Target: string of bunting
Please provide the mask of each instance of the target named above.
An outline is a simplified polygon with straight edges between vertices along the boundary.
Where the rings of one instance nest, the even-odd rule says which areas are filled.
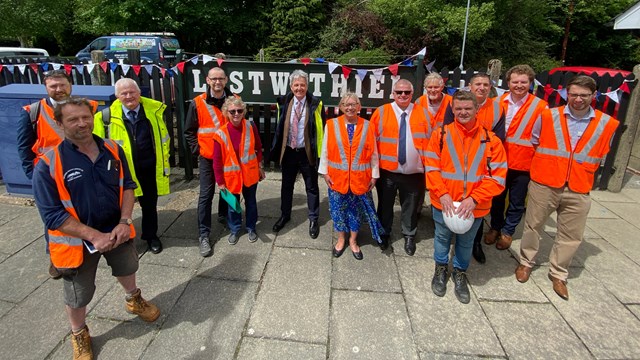
[[[625,79],[621,85],[617,89],[605,92],[596,91],[596,100],[598,100],[601,95],[607,96],[609,98],[617,104],[621,103],[620,102],[620,98],[624,92],[628,94],[631,92],[628,83],[636,80],[629,80]],[[535,94],[541,85],[547,97],[556,92],[558,93],[563,100],[567,101],[567,88],[562,88],[556,89],[552,88],[550,84],[544,85],[536,79],[534,79],[533,91]],[[506,90],[500,89],[503,93]]]
[[[79,74],[84,74],[85,67],[90,74],[97,65],[105,72],[114,71],[119,67],[121,67],[123,74],[127,74],[132,68],[137,77],[143,68],[150,76],[152,74],[153,68],[158,68],[164,78],[167,69],[155,64],[136,65],[122,64],[115,62],[104,61],[97,64],[66,64],[45,62],[41,63],[19,64],[15,65],[11,64],[0,64],[0,74],[5,68],[13,75],[16,69],[27,77],[27,70],[30,69],[37,74],[39,69],[46,72],[51,69],[56,70],[64,69],[70,77],[74,68]],[[173,76],[170,69],[169,75]]]

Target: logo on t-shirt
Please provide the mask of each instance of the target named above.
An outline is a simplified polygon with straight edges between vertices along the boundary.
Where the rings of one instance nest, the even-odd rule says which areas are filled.
[[[64,179],[68,182],[70,182],[80,178],[83,176],[83,169],[79,168],[73,168],[64,173]]]

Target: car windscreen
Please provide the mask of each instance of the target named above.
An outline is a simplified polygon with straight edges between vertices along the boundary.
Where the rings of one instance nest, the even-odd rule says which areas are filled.
[[[165,50],[174,51],[180,48],[179,41],[175,38],[161,38],[161,44],[162,46]]]

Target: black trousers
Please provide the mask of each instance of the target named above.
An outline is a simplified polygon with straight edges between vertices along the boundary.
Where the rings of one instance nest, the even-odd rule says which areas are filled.
[[[200,189],[197,208],[198,220],[199,236],[210,236],[212,219],[211,217],[212,205],[215,189],[215,178],[212,165],[212,160],[199,156],[199,181]],[[218,199],[218,217],[227,217],[228,207],[227,203],[220,197]]]
[[[155,176],[155,168],[143,168],[141,169],[136,169],[136,173],[143,195],[138,197],[138,201],[141,207],[142,213],[142,231],[140,238],[143,240],[149,241],[153,239],[157,239],[158,221],[157,206],[158,194]]]
[[[282,175],[281,198],[281,215],[287,218],[291,218],[293,195],[295,182],[298,172],[301,173],[305,183],[307,197],[308,213],[308,219],[317,221],[319,216],[319,195],[318,176],[317,169],[310,164],[304,148],[298,149],[293,149],[286,145],[281,164]]]
[[[377,213],[380,221],[384,229],[386,236],[390,236],[393,223],[394,209],[396,194],[400,195],[401,211],[402,233],[405,236],[415,236],[417,231],[418,214],[417,210],[421,199],[424,199],[426,185],[425,180],[425,176],[423,173],[413,174],[400,174],[380,169],[380,178],[376,183],[376,188],[378,196]]]

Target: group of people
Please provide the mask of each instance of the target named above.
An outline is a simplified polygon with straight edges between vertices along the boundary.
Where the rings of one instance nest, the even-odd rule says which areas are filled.
[[[470,80],[468,89],[445,95],[443,77],[432,72],[424,80],[425,93],[415,103],[413,83],[402,78],[393,84],[393,101],[377,108],[368,121],[360,117],[361,103],[357,95],[347,91],[338,103],[342,115],[327,120],[322,101],[308,91],[308,74],[296,69],[289,77],[290,92],[277,99],[277,124],[269,159],[282,167],[281,214],[273,226],[274,233],[282,230],[291,219],[294,184],[300,172],[306,188],[310,238],[319,237],[319,173],[327,184],[330,215],[338,238],[332,252],[337,259],[349,247],[356,260],[364,259],[357,238],[362,222],[368,224],[373,238],[384,252],[390,246],[396,198],[399,194],[401,230],[406,254],[415,254],[419,214],[428,190],[435,227],[433,293],[444,297],[449,276],[459,302],[471,302],[466,272],[472,256],[480,263],[487,261],[482,246],[484,216],[490,214],[490,228],[484,236],[484,243],[502,250],[508,249],[521,218],[526,217],[515,278],[526,283],[535,263],[542,227],[551,213],[557,212],[558,230],[550,256],[549,276],[555,293],[568,300],[567,280],[569,265],[583,237],[594,174],[608,150],[619,122],[591,106],[597,86],[593,78],[577,75],[567,85],[567,105],[549,109],[547,102],[529,93],[535,74],[529,65],[515,65],[506,74],[509,92],[491,99],[492,84],[488,74],[475,74]],[[163,251],[158,235],[157,196],[169,193],[169,138],[163,115],[165,104],[141,96],[139,86],[131,79],[119,79],[115,85],[117,99],[111,106],[96,113],[96,103],[71,97],[71,82],[64,71],[45,72],[44,83],[49,97],[25,107],[18,129],[19,151],[27,177],[33,178],[34,196],[45,225],[51,277],[64,278],[64,297],[71,328],[75,359],[91,358],[91,342],[85,321],[86,307],[94,294],[97,263],[102,254],[126,292],[126,310],[148,321],[156,321],[161,311],[142,297],[134,279],[139,260],[132,240],[136,236],[131,216],[135,197],[142,208],[141,239],[146,240],[152,254]],[[212,205],[216,184],[219,189],[218,220],[229,228],[228,244],[235,245],[242,234],[242,215],[229,199],[244,197],[245,227],[249,242],[258,241],[256,187],[264,177],[261,136],[255,123],[246,119],[247,105],[226,87],[227,77],[223,69],[215,67],[208,71],[206,92],[193,99],[186,120],[184,136],[199,164],[198,233],[199,253],[204,257],[211,256]],[[456,217],[469,223],[468,230],[450,229],[447,220]],[[376,188],[377,208],[373,203],[372,189]]]

